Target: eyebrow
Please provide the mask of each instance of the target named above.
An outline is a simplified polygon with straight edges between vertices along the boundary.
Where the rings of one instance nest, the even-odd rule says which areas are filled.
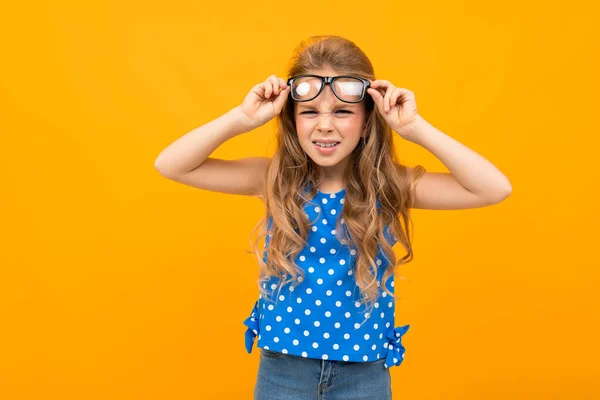
[[[310,105],[298,103],[298,108],[313,109],[319,109],[314,105]],[[333,106],[333,108],[350,107],[352,107],[352,104],[346,103],[338,103]]]

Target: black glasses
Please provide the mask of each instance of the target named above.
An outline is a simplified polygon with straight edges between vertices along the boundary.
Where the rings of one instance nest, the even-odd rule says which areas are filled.
[[[319,96],[326,84],[330,85],[335,96],[340,100],[347,103],[358,103],[362,101],[365,95],[366,90],[370,85],[370,81],[362,78],[351,76],[345,76],[325,77],[317,75],[307,74],[303,74],[288,79],[287,83],[291,88],[290,94],[293,100],[300,102],[310,101]]]

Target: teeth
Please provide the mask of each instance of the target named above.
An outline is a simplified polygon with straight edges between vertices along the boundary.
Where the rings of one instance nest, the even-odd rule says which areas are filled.
[[[321,147],[334,147],[336,144],[337,146],[337,142],[332,143],[328,144],[319,142],[314,142]]]

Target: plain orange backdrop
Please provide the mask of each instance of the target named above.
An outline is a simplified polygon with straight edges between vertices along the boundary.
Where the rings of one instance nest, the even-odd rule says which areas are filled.
[[[85,400],[251,399],[258,365],[258,351],[245,353],[243,322],[255,302],[258,267],[249,251],[249,234],[264,212],[259,200],[198,190],[165,179],[152,167],[156,156],[174,139],[239,105],[251,87],[273,73],[284,77],[289,55],[302,38],[319,34],[339,34],[356,42],[372,59],[377,77],[414,91],[421,115],[439,129],[488,158],[510,178],[514,193],[498,206],[458,211],[413,210],[415,260],[398,271],[406,280],[397,280],[396,323],[412,325],[404,340],[407,355],[402,365],[391,369],[394,399],[600,399],[598,262],[598,147],[599,39],[597,7],[583,1],[517,1],[335,2],[307,1],[291,5],[280,2],[122,1],[58,1],[9,2],[0,14],[0,154],[2,233],[0,244],[0,398],[8,400],[35,399]],[[212,156],[226,158],[271,155],[274,147],[272,122],[222,145]],[[429,171],[447,171],[427,150],[397,137],[396,148],[405,165],[423,164]]]

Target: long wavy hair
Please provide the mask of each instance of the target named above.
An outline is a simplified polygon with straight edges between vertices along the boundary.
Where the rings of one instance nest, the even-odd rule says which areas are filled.
[[[370,311],[379,296],[378,269],[381,262],[377,258],[380,246],[389,262],[382,276],[383,291],[394,296],[385,286],[398,265],[410,262],[414,257],[410,238],[412,223],[409,212],[413,200],[411,196],[412,186],[426,170],[420,165],[415,168],[414,180],[410,181],[406,167],[397,162],[393,146],[393,132],[377,109],[370,95],[365,94],[364,104],[366,112],[365,134],[352,153],[344,177],[346,194],[342,214],[345,229],[340,229],[340,217],[336,227],[336,235],[341,243],[356,249],[355,279],[361,293],[360,303],[369,305]],[[272,287],[264,284],[272,277],[278,277],[277,292],[287,283],[304,279],[304,271],[292,261],[306,245],[311,222],[303,209],[304,204],[314,198],[324,175],[319,166],[303,151],[297,136],[295,121],[295,102],[288,97],[276,121],[277,133],[277,146],[266,174],[262,197],[266,205],[266,215],[252,231],[250,244],[260,266],[258,284],[259,292],[269,300]],[[329,67],[341,75],[347,74],[375,81],[374,68],[365,53],[352,42],[339,36],[315,36],[303,41],[294,51],[288,69],[288,77]],[[406,251],[406,255],[397,260],[391,245],[385,238],[383,229],[387,226],[388,231]],[[381,206],[378,213],[377,199]],[[266,264],[262,259],[266,254]]]

